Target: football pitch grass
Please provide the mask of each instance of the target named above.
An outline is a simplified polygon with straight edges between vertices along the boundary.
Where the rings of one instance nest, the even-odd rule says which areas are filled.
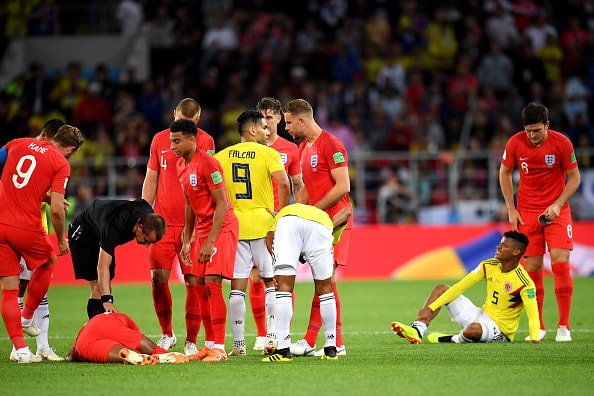
[[[527,334],[527,321],[524,314],[515,342],[502,344],[429,344],[411,345],[393,333],[390,326],[393,320],[410,323],[436,281],[351,281],[338,283],[342,306],[343,332],[348,354],[337,361],[324,361],[316,357],[295,357],[291,363],[262,363],[260,352],[251,350],[255,337],[255,328],[248,303],[246,326],[248,357],[230,357],[227,362],[215,363],[191,362],[185,365],[132,366],[128,365],[51,362],[21,365],[8,361],[11,345],[3,325],[0,331],[0,394],[104,395],[135,394],[210,394],[257,395],[268,394],[311,395],[401,394],[406,395],[571,395],[588,394],[594,387],[594,282],[592,278],[576,278],[572,314],[572,343],[554,342],[557,314],[552,278],[546,279],[545,321],[548,328],[547,337],[542,345],[532,345],[522,340]],[[79,329],[86,319],[87,287],[82,286],[51,286],[49,294],[51,316],[50,343],[63,357],[72,344]],[[145,334],[156,341],[160,336],[160,330],[153,310],[150,285],[116,285],[113,291],[117,308],[133,317]],[[312,283],[297,283],[295,313],[292,327],[293,341],[301,338],[306,328],[313,287]],[[185,290],[182,284],[172,286],[174,305],[174,326],[179,342],[172,350],[182,352],[185,333],[183,310]],[[450,321],[447,311],[443,310],[430,327],[429,331],[458,332],[457,325]],[[466,293],[478,306],[484,301],[484,285],[479,284]],[[228,324],[226,343],[227,351],[232,344],[231,332]],[[31,349],[35,352],[35,340],[26,337]],[[197,344],[202,344],[204,335],[200,332]],[[224,290],[226,297],[230,286],[226,284]]]

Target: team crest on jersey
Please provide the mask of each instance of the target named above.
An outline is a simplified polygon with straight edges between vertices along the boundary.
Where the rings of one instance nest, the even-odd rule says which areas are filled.
[[[512,289],[512,284],[509,282],[505,282],[504,285],[504,290],[509,293]]]
[[[197,184],[197,178],[196,174],[190,174],[189,180],[192,187],[195,187]]]
[[[287,163],[288,157],[286,153],[280,153],[281,162],[284,166]]]
[[[316,154],[317,155],[312,155],[310,159],[310,164],[312,168],[315,168],[317,166],[318,162],[318,155]]]
[[[549,167],[554,165],[556,161],[555,155],[553,154],[549,154],[545,155],[545,162]]]

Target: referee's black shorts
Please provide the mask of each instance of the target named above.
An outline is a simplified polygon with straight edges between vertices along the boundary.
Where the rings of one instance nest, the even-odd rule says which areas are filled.
[[[99,242],[99,238],[95,235],[86,231],[75,219],[69,227],[68,232],[69,247],[70,249],[74,271],[75,279],[84,279],[88,281],[98,280],[97,269],[100,249]],[[114,278],[115,274],[115,257],[112,257],[112,261],[110,267],[110,280]]]

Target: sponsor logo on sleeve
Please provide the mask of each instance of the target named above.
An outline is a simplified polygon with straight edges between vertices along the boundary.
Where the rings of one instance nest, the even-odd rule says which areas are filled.
[[[574,163],[577,161],[576,158],[575,152],[572,152],[571,157],[571,162]]]
[[[333,159],[335,163],[335,164],[344,163],[345,161],[345,159],[343,153],[339,152],[337,152],[333,154]]]
[[[218,171],[214,172],[211,175],[212,182],[215,184],[218,184],[222,182],[223,180],[221,173]]]
[[[530,299],[535,299],[536,297],[536,293],[534,288],[529,288],[531,289],[527,289],[527,297]]]

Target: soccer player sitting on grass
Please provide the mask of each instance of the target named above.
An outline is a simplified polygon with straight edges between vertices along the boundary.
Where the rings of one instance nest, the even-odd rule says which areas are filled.
[[[438,285],[433,290],[411,326],[396,321],[392,323],[393,331],[413,344],[420,344],[429,324],[437,315],[444,304],[453,321],[459,324],[463,329],[457,334],[430,333],[427,338],[430,343],[447,342],[461,343],[474,342],[500,342],[513,341],[518,328],[522,311],[526,308],[529,324],[530,343],[538,343],[539,321],[534,283],[519,262],[525,251],[529,240],[524,234],[513,231],[507,231],[496,249],[495,257],[483,261],[472,271],[450,288],[448,285]],[[487,282],[487,293],[485,302],[482,308],[477,307],[461,293],[482,280]]]
[[[81,328],[75,341],[66,358],[68,362],[118,363],[127,363],[137,365],[151,365],[161,363],[189,363],[189,358],[181,352],[170,352],[158,346],[141,332],[137,324],[126,314],[119,312],[106,312],[94,316]]]

